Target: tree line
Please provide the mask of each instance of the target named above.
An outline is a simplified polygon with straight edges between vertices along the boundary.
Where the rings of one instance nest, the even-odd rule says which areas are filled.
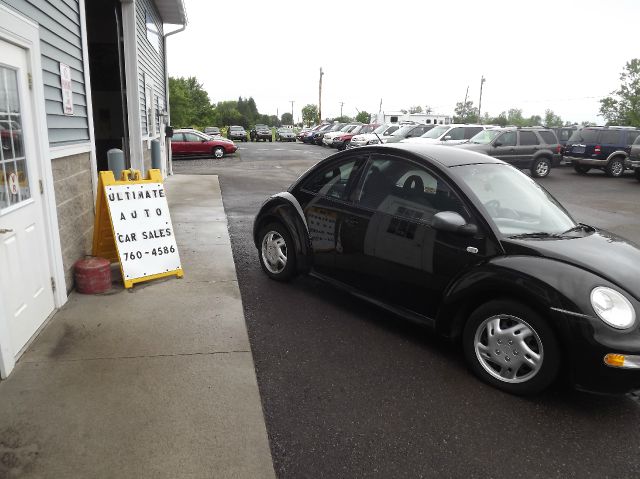
[[[239,125],[248,128],[258,123],[276,127],[293,124],[294,118],[290,112],[285,112],[281,116],[260,114],[255,101],[252,97],[223,101],[213,104],[207,93],[195,77],[179,78],[169,77],[169,89],[172,124],[177,127],[191,127],[202,129],[207,126],[218,126]],[[608,96],[601,99],[599,113],[606,121],[606,125],[619,125],[640,127],[640,59],[631,59],[625,66],[620,76],[621,86]],[[530,126],[543,125],[550,127],[567,126],[575,123],[564,120],[551,109],[545,110],[544,115],[534,115],[525,117],[521,108],[512,108],[495,116],[485,112],[480,119],[478,109],[471,100],[464,102],[458,102],[454,110],[454,123],[479,123],[498,125]],[[302,121],[307,126],[319,122],[317,105],[309,104],[302,107]],[[343,116],[331,119],[335,121],[346,122],[356,121],[366,123],[370,122],[370,113],[361,110],[356,117]],[[431,107],[413,106],[402,112],[431,114]],[[588,121],[581,125],[590,125]]]

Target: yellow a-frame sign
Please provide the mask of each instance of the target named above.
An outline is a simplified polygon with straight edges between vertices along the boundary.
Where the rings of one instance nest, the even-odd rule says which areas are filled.
[[[102,257],[112,262],[119,262],[125,288],[130,288],[137,283],[170,276],[176,276],[180,278],[184,276],[175,239],[160,169],[150,169],[147,179],[142,179],[139,170],[123,170],[120,180],[116,180],[112,171],[101,171],[99,177],[93,238],[93,256]]]

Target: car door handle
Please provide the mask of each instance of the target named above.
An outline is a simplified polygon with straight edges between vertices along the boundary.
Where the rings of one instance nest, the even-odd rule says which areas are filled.
[[[13,232],[13,229],[0,229],[0,234],[4,234]]]

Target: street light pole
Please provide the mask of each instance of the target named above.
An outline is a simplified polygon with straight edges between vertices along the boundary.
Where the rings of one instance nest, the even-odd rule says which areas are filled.
[[[324,74],[322,70],[322,67],[320,67],[319,89],[319,95],[318,116],[318,123],[320,124],[322,121],[321,106],[322,102],[321,97],[322,99],[322,78]]]
[[[480,95],[479,99],[478,116],[478,122],[480,123],[482,122],[481,117],[481,105],[482,99],[483,85],[486,80],[483,75],[481,78]]]
[[[343,115],[343,108],[344,102],[340,102],[341,108],[340,115],[341,119]]]
[[[291,110],[292,122],[292,126],[295,126],[294,113],[294,101],[292,100],[290,101],[291,105]]]

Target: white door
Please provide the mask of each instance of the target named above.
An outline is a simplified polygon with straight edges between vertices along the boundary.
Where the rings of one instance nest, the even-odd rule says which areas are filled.
[[[36,157],[35,138],[37,132],[31,112],[31,101],[28,83],[27,54],[25,50],[0,40],[0,289],[0,322],[6,323],[0,326],[0,331],[8,332],[8,339],[0,337],[0,343],[5,352],[9,349],[15,358],[54,309],[54,303],[48,254],[44,226],[42,200],[38,183],[38,162]]]

